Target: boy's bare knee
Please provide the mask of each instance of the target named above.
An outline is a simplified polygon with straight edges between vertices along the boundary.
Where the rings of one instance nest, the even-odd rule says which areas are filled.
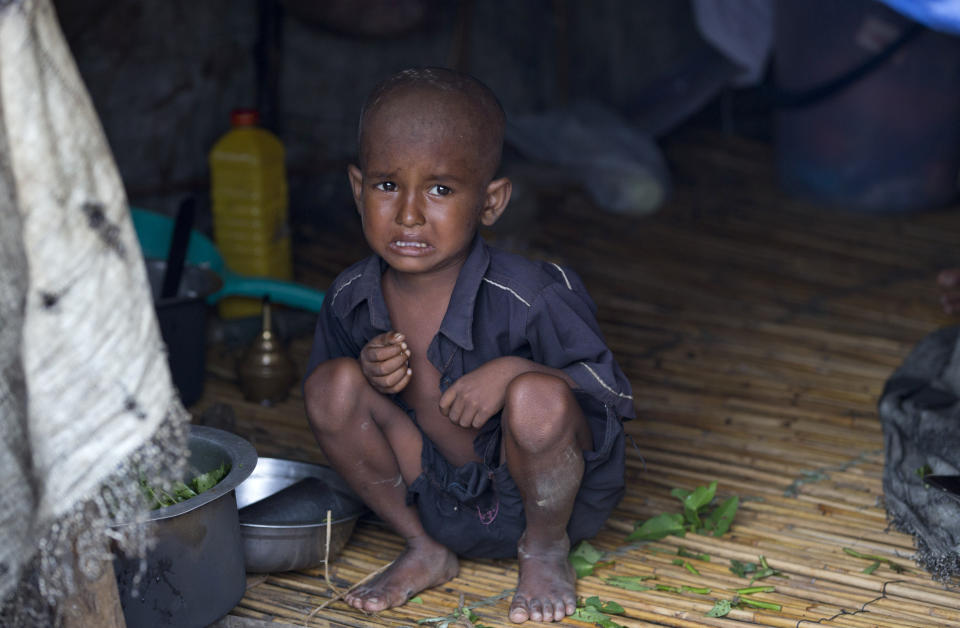
[[[327,430],[335,430],[356,414],[357,405],[363,389],[367,384],[358,362],[350,358],[337,358],[320,364],[307,379],[304,386],[305,402],[310,420],[315,427]]]
[[[514,378],[507,387],[503,417],[503,428],[517,445],[534,452],[546,449],[575,430],[573,418],[579,414],[579,407],[568,385],[561,379],[551,375],[539,373],[526,373]]]

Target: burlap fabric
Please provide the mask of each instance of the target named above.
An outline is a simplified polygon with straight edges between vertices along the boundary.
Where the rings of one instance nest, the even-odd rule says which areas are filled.
[[[884,494],[888,516],[895,527],[915,537],[918,562],[941,581],[960,575],[960,503],[924,481],[923,474],[960,475],[960,328],[952,327],[935,331],[922,340],[887,382],[878,407],[885,440]]]
[[[146,515],[137,484],[138,473],[161,483],[182,474],[187,416],[172,387],[141,256],[122,185],[97,116],[65,42],[49,0],[0,0],[0,602],[0,625],[56,625],[58,602],[109,567],[108,539],[131,553],[143,553],[147,540],[141,526],[110,527],[115,520],[133,521]]]

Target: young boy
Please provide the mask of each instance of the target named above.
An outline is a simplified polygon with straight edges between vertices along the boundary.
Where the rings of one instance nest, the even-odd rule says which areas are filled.
[[[346,602],[369,613],[400,605],[421,590],[444,583],[458,575],[458,557],[519,557],[519,583],[508,614],[512,621],[558,621],[575,611],[575,578],[567,558],[571,543],[595,535],[624,492],[622,418],[634,417],[629,384],[600,335],[593,304],[576,274],[555,264],[537,263],[488,247],[478,235],[478,226],[494,224],[510,200],[511,182],[496,177],[506,118],[492,91],[475,79],[443,68],[402,71],[376,87],[362,110],[359,134],[359,164],[348,172],[365,237],[375,255],[345,270],[329,288],[319,319],[305,384],[306,409],[314,433],[329,462],[372,509],[406,540],[406,550],[385,572],[347,595]]]

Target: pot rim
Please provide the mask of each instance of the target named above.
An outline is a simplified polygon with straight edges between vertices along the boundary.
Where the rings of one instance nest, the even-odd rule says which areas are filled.
[[[279,530],[294,529],[302,529],[321,528],[325,527],[327,523],[325,519],[323,521],[310,523],[288,524],[272,524],[248,523],[240,522],[241,528],[262,529],[275,529]],[[346,523],[360,518],[364,513],[365,509],[360,509],[356,512],[342,517],[338,519],[331,519],[331,525],[334,526],[341,523]]]

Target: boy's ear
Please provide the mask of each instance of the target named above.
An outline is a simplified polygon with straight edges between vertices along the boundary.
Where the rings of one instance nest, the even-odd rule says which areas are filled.
[[[361,206],[362,191],[363,181],[363,175],[361,170],[356,166],[351,163],[348,167],[348,176],[350,183],[356,207],[359,213]]]
[[[489,227],[493,225],[499,218],[507,207],[512,191],[512,183],[508,178],[504,177],[491,181],[488,185],[486,191],[485,203],[482,209],[480,218],[483,225]]]

